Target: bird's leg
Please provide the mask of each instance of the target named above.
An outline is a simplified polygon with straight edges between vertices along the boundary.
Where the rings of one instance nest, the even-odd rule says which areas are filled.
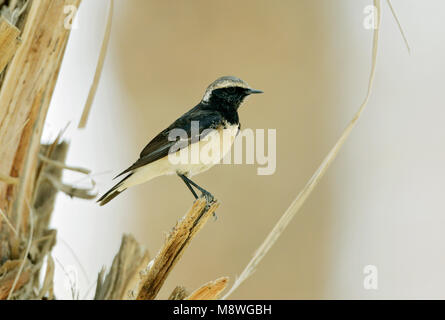
[[[187,179],[184,175],[178,173],[178,175],[183,181],[192,193],[196,200],[197,198],[198,200],[198,196],[192,187]]]
[[[199,190],[206,199],[208,203],[212,203],[214,200],[214,198],[212,194],[198,185],[194,182],[184,175],[179,174],[180,178],[184,181],[189,188],[191,190],[192,190],[191,186],[193,186]],[[192,192],[197,199],[196,193],[193,190]]]
[[[195,191],[193,190],[192,185],[202,192],[208,203],[208,204],[214,201],[214,199],[213,195],[201,187],[199,186],[184,175],[178,173],[178,175],[184,182],[192,193],[194,195],[195,199],[198,199],[198,197]],[[215,221],[217,220],[217,216],[215,211],[213,214],[213,216]]]

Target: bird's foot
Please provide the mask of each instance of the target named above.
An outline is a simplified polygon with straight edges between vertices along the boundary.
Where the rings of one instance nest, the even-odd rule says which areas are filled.
[[[214,196],[210,193],[206,191],[203,191],[201,197],[205,198],[206,201],[208,205],[213,204],[211,203],[215,202],[215,200]]]
[[[218,216],[217,216],[216,212],[213,212],[213,218],[215,222],[218,220]]]

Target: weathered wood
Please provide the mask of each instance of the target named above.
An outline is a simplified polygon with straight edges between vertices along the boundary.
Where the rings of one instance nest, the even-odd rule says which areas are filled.
[[[53,288],[53,279],[54,265],[51,265],[51,259],[49,255],[56,241],[56,231],[48,229],[56,197],[58,190],[48,181],[44,178],[40,178],[35,191],[35,199],[32,214],[32,232],[28,232],[25,237],[23,234],[19,235],[10,228],[2,230],[0,241],[0,261],[3,263],[0,266],[0,300],[8,298],[17,299],[40,299],[44,297],[51,299]],[[65,143],[58,144],[57,139],[53,144],[42,146],[40,152],[47,155],[54,161],[64,162],[69,146]],[[46,165],[42,164],[41,174],[40,177],[44,177],[49,173],[61,180],[62,174],[62,168],[48,164]],[[46,257],[48,257],[48,263],[44,280],[42,286],[39,277],[41,267]],[[13,248],[10,250],[5,250],[9,247]],[[9,234],[6,232],[10,230]]]
[[[182,256],[185,250],[189,245],[194,237],[203,227],[219,206],[218,202],[212,203],[209,208],[207,201],[203,199],[197,199],[190,210],[182,220],[177,224],[168,237],[168,239],[155,258],[149,265],[146,272],[142,277],[140,286],[136,290],[136,296],[138,300],[150,300],[155,299],[159,291],[173,268]]]
[[[34,182],[37,158],[43,126],[62,60],[70,30],[65,27],[66,15],[63,8],[68,5],[79,6],[80,0],[40,0],[30,2],[22,34],[22,43],[9,65],[0,92],[0,171],[4,176],[19,177],[21,182],[16,186],[12,186],[0,181],[0,208],[4,209],[14,222],[21,221],[20,217],[24,210],[24,199],[29,199]],[[11,214],[12,203],[15,203],[15,212]],[[15,198],[20,196],[20,202]]]
[[[37,181],[38,172],[47,173],[57,171],[54,176],[59,176],[62,169],[49,165],[44,169],[38,170],[38,155],[41,150],[41,136],[50,101],[55,87],[70,31],[68,21],[72,17],[65,13],[67,6],[79,6],[81,0],[28,0],[30,1],[9,2],[9,10],[19,10],[21,15],[17,25],[21,32],[21,42],[12,58],[6,58],[8,65],[0,79],[0,206],[10,224],[0,222],[0,298],[29,299],[41,298],[49,293],[48,297],[52,297],[52,268],[48,268],[44,285],[41,289],[38,279],[43,261],[55,243],[55,231],[48,228],[53,202],[57,189],[47,181]],[[46,156],[57,162],[63,161],[66,150],[56,144]],[[31,210],[33,218],[29,220],[29,210],[35,201],[36,206]],[[27,246],[32,254],[32,260],[25,250]],[[20,262],[20,266],[9,263],[15,261]],[[56,155],[61,150],[60,157]],[[45,183],[47,187],[41,188]],[[30,232],[32,225],[34,230]]]
[[[213,281],[212,281],[204,285],[196,290],[185,299],[188,300],[215,300],[219,298],[220,294],[224,291],[227,286],[229,278],[225,277],[223,277]]]
[[[0,74],[4,70],[6,66],[10,61],[17,50],[21,42],[19,38],[20,30],[10,23],[4,18],[0,16]]]
[[[188,298],[189,294],[184,286],[177,286],[172,292],[169,297],[168,300],[184,300],[187,296]]]
[[[147,251],[143,251],[137,241],[130,235],[124,235],[121,244],[120,248],[114,259],[109,271],[105,277],[105,270],[100,271],[98,278],[94,300],[125,300],[128,296],[128,287],[134,285],[134,281],[139,277],[139,273],[147,264],[149,260],[149,256]]]

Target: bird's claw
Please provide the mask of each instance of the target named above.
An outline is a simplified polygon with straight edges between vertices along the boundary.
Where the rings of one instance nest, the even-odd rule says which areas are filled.
[[[203,199],[204,197],[206,201],[206,210],[209,210],[212,204],[214,204],[215,200],[214,196],[208,192],[203,192],[202,195]],[[216,222],[218,218],[216,212],[213,212],[213,218],[215,222]]]
[[[211,193],[207,192],[203,192],[202,195],[203,199],[204,197],[208,205],[212,204],[215,200],[214,196]]]

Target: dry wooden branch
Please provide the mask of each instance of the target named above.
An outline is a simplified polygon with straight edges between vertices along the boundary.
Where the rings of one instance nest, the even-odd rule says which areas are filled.
[[[32,215],[33,211],[31,209],[30,213],[31,215],[29,221],[30,219],[30,228],[29,237],[25,252],[23,253],[23,257],[16,276],[7,297],[8,301],[11,298],[15,290],[17,284],[20,280],[21,275],[23,271],[24,266],[28,263],[28,256],[30,252],[33,240],[34,234],[34,218]]]
[[[66,17],[64,11],[66,5],[78,5],[81,0],[40,0],[30,2],[22,33],[22,43],[9,65],[3,81],[0,93],[0,170],[2,174],[21,178],[17,188],[0,182],[0,207],[4,209],[16,226],[20,221],[25,210],[24,199],[30,200],[35,178],[34,174],[37,163],[37,156],[40,146],[40,140],[44,122],[59,70],[61,64],[70,30],[65,28],[64,23]],[[12,201],[14,205],[14,212],[10,213]],[[27,127],[22,125],[28,120]]]
[[[4,300],[7,299],[11,291],[13,285],[15,281],[18,270],[17,270],[10,272],[5,275],[1,276],[1,271],[0,274],[0,300]],[[30,278],[30,271],[28,270],[23,272],[22,272],[17,282],[16,283],[16,290],[22,289],[25,284],[29,282]]]
[[[192,240],[218,208],[219,203],[215,202],[210,204],[204,199],[197,199],[186,215],[179,221],[170,233],[164,245],[153,260],[149,261],[148,253],[141,255],[139,246],[132,236],[124,236],[119,252],[115,257],[111,268],[106,277],[103,269],[99,274],[96,291],[95,299],[127,299],[150,300],[155,299],[166,279]],[[216,299],[227,284],[228,278],[221,278],[214,282],[208,283],[193,294],[190,299]],[[177,286],[168,299],[172,300],[183,300],[189,295],[184,287]]]
[[[119,300],[123,299],[127,296],[128,288],[134,284],[134,279],[137,279],[138,275],[141,270],[141,264],[145,267],[149,260],[149,256],[147,251],[143,252],[142,251],[137,241],[130,235],[124,235],[121,244],[119,252],[115,257],[109,272],[105,277],[105,271],[103,270],[99,273],[95,296],[95,300]]]
[[[0,250],[0,255],[5,262],[0,268],[0,299],[10,297],[16,299],[40,299],[44,297],[51,299],[53,298],[53,278],[54,266],[50,257],[48,257],[48,263],[44,281],[40,287],[39,272],[45,258],[50,252],[56,241],[56,232],[48,228],[57,190],[47,180],[40,180],[36,187],[33,214],[34,218],[32,242],[28,242],[29,249],[24,252],[20,252],[20,248],[26,246],[26,240],[23,236],[15,237],[9,236],[8,239],[11,244],[12,251]],[[56,145],[43,145],[40,152],[47,154],[55,161],[64,161],[68,148],[67,143],[63,143]],[[62,175],[61,168],[49,165],[42,169],[44,173],[51,172],[54,176],[60,179]],[[6,242],[0,241],[3,247]],[[4,228],[2,235],[6,235]]]
[[[227,286],[229,279],[228,277],[223,277],[213,281],[212,281],[206,284],[192,293],[191,295],[186,298],[186,300],[214,300],[218,299],[220,295],[224,290]]]
[[[20,44],[19,33],[20,35],[20,30],[10,23],[4,18],[0,16],[0,74],[4,70],[6,66],[10,61],[18,48]]]
[[[184,300],[187,296],[188,298],[189,294],[184,286],[177,286],[172,292],[169,297],[168,300]]]
[[[55,244],[55,231],[48,228],[50,218],[57,190],[47,181],[38,180],[40,171],[60,177],[62,169],[49,165],[44,170],[38,170],[38,155],[41,150],[40,141],[44,123],[61,64],[70,31],[64,24],[66,17],[64,10],[67,5],[79,6],[80,0],[13,0],[1,5],[1,13],[11,25],[16,25],[16,30],[2,20],[0,36],[2,52],[0,56],[2,71],[4,63],[8,63],[8,67],[2,72],[0,79],[0,206],[7,220],[3,219],[0,225],[0,298],[35,299],[47,294],[51,297],[52,270],[48,269],[44,288],[40,290],[39,272],[44,260]],[[51,159],[59,162],[64,160],[67,147],[55,143],[46,155]],[[27,254],[27,242],[31,237],[31,220],[29,216],[29,206],[35,210],[33,240]],[[17,30],[21,30],[21,45],[17,43]]]
[[[48,175],[52,176],[54,180],[61,181],[63,169],[57,166],[49,165],[42,165],[38,174],[36,187],[33,199],[33,205],[41,221],[37,226],[37,230],[41,232],[48,227],[51,214],[54,208],[56,197],[59,190],[49,181],[43,178]],[[65,160],[69,147],[68,143],[64,142],[59,143],[57,138],[53,144],[43,145],[41,147],[41,152],[46,154],[55,161],[63,163]]]
[[[130,293],[139,300],[151,300],[155,298],[173,268],[179,260],[191,241],[195,236],[203,227],[216,210],[219,205],[218,203],[212,203],[209,207],[207,202],[203,199],[197,199],[189,212],[177,224],[171,232],[164,245],[158,253],[154,260],[150,262],[145,273],[141,278],[140,284]]]

